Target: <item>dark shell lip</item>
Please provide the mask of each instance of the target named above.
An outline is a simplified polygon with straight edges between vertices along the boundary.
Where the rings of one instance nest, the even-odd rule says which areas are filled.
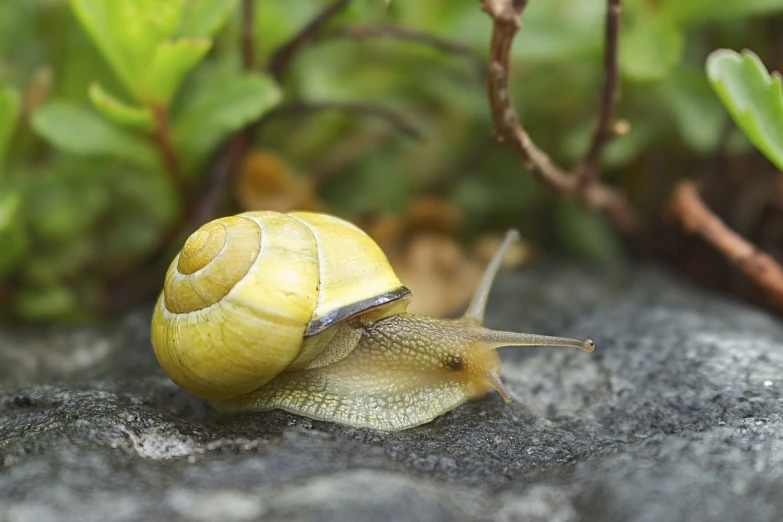
[[[334,324],[341,321],[348,319],[367,311],[411,295],[410,289],[402,286],[388,292],[360,301],[333,311],[316,320],[313,320],[309,323],[305,333],[305,337],[312,336],[324,331]]]

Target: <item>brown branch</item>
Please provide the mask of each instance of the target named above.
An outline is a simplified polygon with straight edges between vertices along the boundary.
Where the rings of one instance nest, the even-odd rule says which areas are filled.
[[[494,61],[489,67],[488,84],[493,121],[495,122],[495,130],[499,141],[504,142],[518,155],[523,164],[537,180],[558,194],[565,196],[574,192],[574,179],[569,177],[556,165],[552,162],[548,155],[536,146],[526,132],[521,126],[510,100],[508,87],[507,68]]]
[[[252,130],[244,129],[233,136],[222,150],[217,162],[211,169],[211,174],[196,207],[191,215],[190,223],[192,229],[212,219],[214,214],[222,188],[227,184],[247,151],[252,141]]]
[[[10,301],[14,293],[14,290],[11,284],[4,281],[0,281],[0,306]]]
[[[482,8],[493,20],[493,27],[490,48],[490,60],[487,82],[487,90],[491,112],[498,140],[507,144],[516,154],[524,165],[539,182],[560,196],[564,197],[577,196],[589,207],[604,213],[621,233],[631,236],[640,229],[640,220],[636,211],[623,195],[594,179],[582,188],[575,175],[569,175],[551,160],[547,154],[537,147],[520,123],[510,98],[508,81],[510,66],[510,51],[515,35],[521,26],[520,15],[528,0],[482,0]]]
[[[323,101],[303,101],[299,100],[276,108],[267,113],[262,120],[261,125],[269,120],[281,116],[305,116],[315,112],[330,111],[330,110],[377,117],[384,120],[401,132],[417,140],[421,140],[425,138],[423,131],[406,118],[391,109],[381,106],[368,103],[358,102]]]
[[[279,81],[283,78],[290,64],[295,56],[304,45],[314,38],[323,25],[328,22],[331,18],[347,6],[350,0],[335,0],[321,11],[309,22],[287,41],[282,44],[272,53],[267,68],[270,73],[274,77]]]
[[[246,70],[253,69],[255,58],[255,47],[254,28],[253,24],[255,15],[255,0],[243,0],[242,5],[242,29],[241,40],[243,65]]]
[[[760,287],[769,297],[778,311],[783,311],[783,268],[769,255],[762,251],[725,225],[702,201],[694,184],[690,181],[683,181],[674,189],[668,209],[680,221],[687,232],[699,235],[723,255],[726,259],[739,268]]]
[[[181,197],[184,197],[187,191],[188,183],[187,178],[178,154],[172,140],[167,111],[164,107],[156,105],[152,107],[152,112],[154,119],[153,137],[159,151],[166,170],[170,176],[178,191]]]
[[[598,119],[589,148],[585,156],[575,170],[581,184],[585,186],[598,176],[598,166],[603,148],[612,135],[611,124],[612,111],[618,98],[618,57],[621,10],[620,0],[607,0],[607,6],[605,20],[604,51],[604,77],[599,104]]]

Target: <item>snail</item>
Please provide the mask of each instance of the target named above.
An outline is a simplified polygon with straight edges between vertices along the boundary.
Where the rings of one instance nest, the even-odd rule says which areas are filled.
[[[424,424],[470,400],[478,398],[495,389],[507,403],[512,399],[501,380],[498,347],[531,345],[574,346],[592,353],[593,341],[491,330],[482,326],[487,298],[504,253],[519,234],[511,229],[490,261],[466,313],[458,319],[439,319],[405,312],[412,295],[395,274],[381,248],[362,230],[345,220],[325,213],[254,211],[215,219],[194,232],[171,262],[151,321],[151,340],[157,360],[170,379],[185,391],[208,401],[219,412],[257,412],[279,409],[312,419],[386,431],[398,431]]]

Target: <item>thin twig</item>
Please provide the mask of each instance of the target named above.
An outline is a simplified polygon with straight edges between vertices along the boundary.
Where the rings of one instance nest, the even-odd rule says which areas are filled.
[[[611,121],[613,109],[618,97],[618,57],[621,8],[620,0],[607,0],[607,5],[605,21],[604,50],[604,75],[598,111],[598,119],[589,148],[585,156],[575,170],[581,184],[585,186],[598,176],[598,166],[603,148],[611,136]]]
[[[469,46],[423,32],[408,28],[388,25],[377,27],[373,27],[361,25],[347,25],[323,32],[317,39],[321,40],[339,38],[367,39],[374,38],[389,38],[417,43],[432,47],[442,52],[465,57],[472,61],[482,74],[486,67],[484,59]]]
[[[272,53],[267,68],[270,73],[279,81],[283,78],[289,65],[292,61],[294,57],[307,42],[314,38],[323,25],[328,22],[331,18],[342,10],[351,0],[337,0],[327,6],[317,15],[288,40],[281,45]]]
[[[221,152],[215,165],[211,168],[207,183],[199,200],[190,217],[190,228],[195,228],[208,221],[213,217],[223,187],[227,184],[246,152],[252,140],[252,133],[250,129],[243,129],[231,138]]]
[[[637,213],[624,196],[597,180],[593,180],[583,187],[579,184],[576,176],[568,174],[551,160],[547,154],[537,147],[520,123],[510,98],[508,81],[509,73],[510,51],[515,35],[521,26],[520,15],[527,4],[527,0],[482,0],[482,9],[492,18],[493,26],[490,48],[490,60],[487,82],[487,91],[496,134],[499,141],[506,143],[517,155],[523,164],[539,182],[562,197],[577,196],[588,206],[605,214],[620,232],[630,236],[635,234],[640,227],[640,220]]]
[[[673,192],[669,208],[682,224],[685,230],[700,236],[717,250],[730,262],[741,269],[745,274],[759,285],[771,299],[778,310],[783,312],[783,269],[778,262],[729,228],[703,203],[693,182],[684,181],[679,183]]]
[[[0,280],[0,305],[10,301],[12,296],[14,292],[11,284]]]
[[[153,136],[158,149],[166,169],[175,185],[181,197],[184,197],[187,191],[188,181],[178,154],[172,140],[167,111],[165,108],[158,106],[153,106],[152,111],[154,119],[154,125]]]
[[[516,112],[511,104],[508,86],[507,67],[497,62],[493,62],[489,67],[488,84],[492,114],[498,139],[513,149],[528,170],[532,173],[535,178],[558,194],[565,196],[573,193],[575,184],[573,179],[566,175],[564,171],[554,164],[547,154],[537,147],[519,123]]]
[[[242,32],[241,39],[243,63],[243,67],[247,70],[253,69],[255,58],[254,17],[255,19],[255,0],[243,0],[242,5]]]
[[[265,115],[260,124],[264,124],[271,119],[282,116],[305,116],[315,112],[332,111],[337,111],[377,117],[384,120],[401,132],[417,140],[423,140],[425,136],[423,131],[405,117],[390,109],[379,105],[359,102],[323,101],[309,101],[297,100],[278,107],[270,111]]]

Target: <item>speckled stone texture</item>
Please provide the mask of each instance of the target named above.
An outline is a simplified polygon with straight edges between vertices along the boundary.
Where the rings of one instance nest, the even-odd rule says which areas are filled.
[[[556,265],[535,267],[501,277],[493,293],[486,322],[491,327],[593,338],[598,346],[592,355],[570,348],[503,348],[504,379],[517,401],[507,406],[496,393],[461,407],[425,426],[399,433],[383,433],[312,421],[280,412],[222,417],[174,386],[157,367],[148,339],[148,311],[134,313],[113,324],[36,334],[22,331],[0,333],[0,520],[5,521],[277,521],[456,520],[531,521],[781,521],[783,513],[783,321],[761,311],[695,289],[684,282],[651,268],[610,274]]]

